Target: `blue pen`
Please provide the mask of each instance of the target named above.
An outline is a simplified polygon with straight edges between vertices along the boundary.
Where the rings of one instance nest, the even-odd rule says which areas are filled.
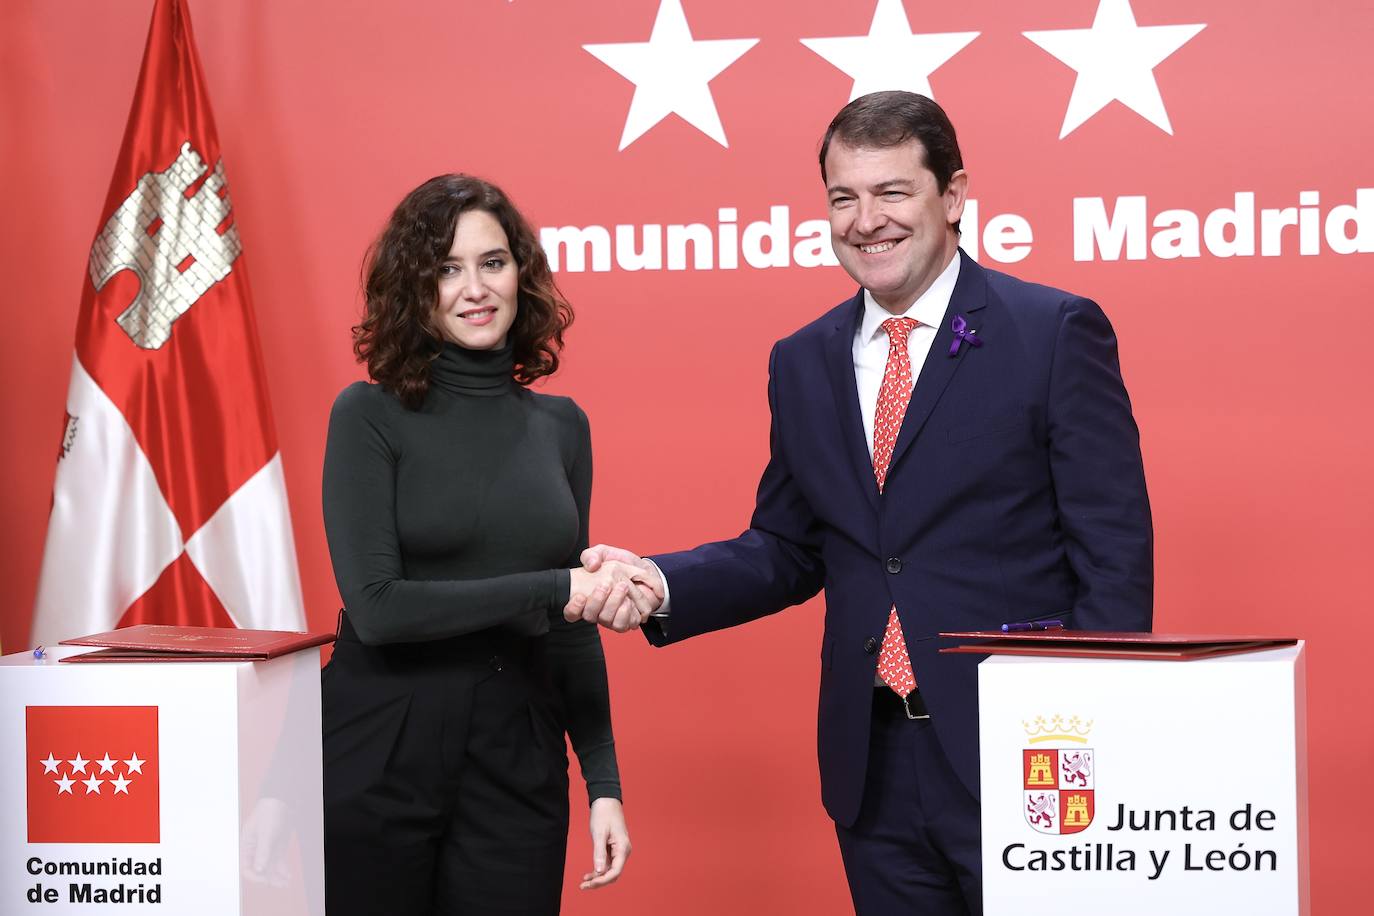
[[[1022,632],[1064,628],[1061,620],[1038,620],[1036,621],[1009,623],[1003,624],[1001,628],[1003,633]]]

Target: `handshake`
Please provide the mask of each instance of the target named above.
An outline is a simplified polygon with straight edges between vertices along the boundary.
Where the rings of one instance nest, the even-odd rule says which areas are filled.
[[[564,618],[570,622],[581,620],[602,625],[617,632],[625,632],[639,627],[662,605],[665,594],[664,582],[653,563],[625,550],[604,544],[586,549],[581,555],[582,568],[571,569],[570,598],[564,609]]]

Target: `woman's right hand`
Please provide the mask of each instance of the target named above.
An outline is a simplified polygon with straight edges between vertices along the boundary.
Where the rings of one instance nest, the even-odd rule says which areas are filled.
[[[607,561],[593,573],[584,567],[570,569],[570,596],[581,595],[602,600],[606,607],[615,607],[616,611],[610,627],[618,632],[638,628],[658,605],[634,579],[644,573],[638,567],[616,561]],[[580,619],[576,614],[570,620]]]

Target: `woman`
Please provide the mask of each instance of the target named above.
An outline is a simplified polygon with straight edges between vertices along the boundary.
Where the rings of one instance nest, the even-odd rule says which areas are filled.
[[[354,348],[374,383],[355,382],[340,394],[331,413],[323,481],[325,526],[343,605],[335,653],[323,676],[327,909],[331,913],[556,913],[559,909],[568,820],[567,733],[578,756],[591,803],[594,867],[581,886],[601,887],[617,878],[630,848],[621,805],[604,662],[596,627],[563,622],[561,611],[570,594],[608,590],[613,601],[625,594],[624,569],[589,573],[573,566],[587,543],[592,457],[586,416],[570,399],[532,393],[528,384],[555,371],[572,311],[556,289],[544,254],[530,226],[498,188],[474,177],[447,174],[428,181],[403,199],[368,256],[364,319],[354,330]]]

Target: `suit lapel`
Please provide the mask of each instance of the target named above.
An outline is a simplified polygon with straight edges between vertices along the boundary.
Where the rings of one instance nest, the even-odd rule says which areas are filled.
[[[972,347],[962,341],[955,356],[950,356],[951,345],[955,340],[951,324],[956,315],[965,316],[970,331],[981,327],[981,315],[976,314],[986,305],[987,284],[981,268],[960,250],[958,256],[962,259],[958,279],[941,326],[937,330],[933,344],[916,380],[912,397],[902,423],[891,461],[889,475],[895,472],[898,463],[922,429],[949,383]]]
[[[859,478],[859,485],[875,512],[878,506],[878,494],[872,463],[865,438],[859,406],[853,357],[853,345],[855,332],[862,315],[863,300],[861,291],[848,302],[825,344],[825,356],[840,429],[840,445],[847,453]]]

